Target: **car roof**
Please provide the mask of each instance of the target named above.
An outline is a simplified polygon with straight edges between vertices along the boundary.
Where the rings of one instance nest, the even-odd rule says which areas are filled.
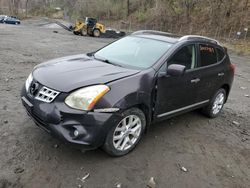
[[[217,40],[210,38],[202,36],[196,35],[187,35],[183,36],[175,34],[165,32],[150,30],[143,30],[139,31],[132,33],[132,36],[137,36],[151,39],[165,41],[165,42],[174,43],[185,41],[203,42],[211,43],[216,44],[220,46],[220,44]]]
[[[142,34],[138,35],[132,35],[134,36],[141,37],[149,39],[158,40],[170,43],[176,43],[178,41],[178,37],[177,39],[175,38],[164,36],[152,34]]]

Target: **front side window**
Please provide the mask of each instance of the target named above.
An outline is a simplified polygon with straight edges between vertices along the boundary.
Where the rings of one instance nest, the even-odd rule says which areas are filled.
[[[182,65],[186,67],[186,70],[193,69],[196,67],[196,54],[195,45],[189,45],[184,47],[183,47],[172,57],[170,61],[168,61],[168,66],[172,64],[177,64]]]
[[[128,36],[113,43],[109,45],[98,51],[94,54],[95,58],[101,60],[122,66],[126,66],[133,67],[140,69],[143,69],[151,67],[154,64],[165,54],[172,45],[172,44],[167,42],[156,40],[140,37],[132,36]]]
[[[202,67],[211,65],[217,63],[217,56],[215,48],[209,45],[201,44],[199,45],[200,57],[200,66]]]

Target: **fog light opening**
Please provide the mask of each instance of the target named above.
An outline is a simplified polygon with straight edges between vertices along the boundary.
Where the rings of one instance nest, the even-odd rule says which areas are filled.
[[[71,135],[72,139],[79,139],[84,136],[86,131],[82,128],[84,127],[78,126],[73,126],[70,132],[70,137]]]

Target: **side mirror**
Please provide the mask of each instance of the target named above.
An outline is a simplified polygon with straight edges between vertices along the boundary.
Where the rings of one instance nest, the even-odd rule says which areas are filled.
[[[172,77],[177,77],[182,76],[185,72],[186,71],[186,67],[182,65],[175,64],[171,64],[173,65],[168,66],[167,71],[167,75],[174,76]]]

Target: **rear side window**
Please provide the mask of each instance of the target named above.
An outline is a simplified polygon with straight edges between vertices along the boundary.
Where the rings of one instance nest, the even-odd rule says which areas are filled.
[[[217,54],[215,48],[209,45],[200,44],[199,46],[200,56],[200,65],[201,67],[206,66],[207,66],[217,63]]]

